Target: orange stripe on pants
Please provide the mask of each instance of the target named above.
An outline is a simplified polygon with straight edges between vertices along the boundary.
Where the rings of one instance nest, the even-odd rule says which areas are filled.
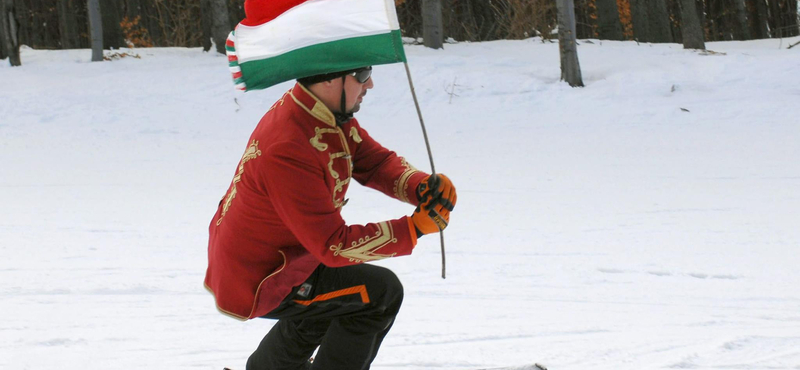
[[[311,300],[307,300],[303,301],[299,300],[294,300],[294,302],[301,305],[308,306],[313,303],[332,299],[343,296],[354,294],[360,294],[361,296],[362,303],[367,304],[370,302],[366,287],[365,285],[360,285],[354,287],[342,289],[337,291],[332,292],[323,294],[317,296]]]

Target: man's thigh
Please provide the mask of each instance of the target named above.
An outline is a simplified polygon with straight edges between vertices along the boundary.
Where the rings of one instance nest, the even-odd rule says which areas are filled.
[[[365,264],[333,268],[320,265],[304,283],[294,289],[275,310],[263,317],[272,319],[330,319],[390,310],[397,311],[402,300],[402,286],[395,274],[386,268]]]

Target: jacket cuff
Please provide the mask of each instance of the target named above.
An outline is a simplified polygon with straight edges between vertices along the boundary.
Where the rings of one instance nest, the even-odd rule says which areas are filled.
[[[418,171],[411,175],[407,183],[407,198],[412,205],[416,206],[420,204],[420,200],[417,191],[417,189],[422,180],[428,176],[430,176],[426,173]]]
[[[412,243],[412,247],[414,247],[417,245],[418,239],[416,228],[411,218],[411,217],[406,216],[409,228],[409,232],[411,239]]]

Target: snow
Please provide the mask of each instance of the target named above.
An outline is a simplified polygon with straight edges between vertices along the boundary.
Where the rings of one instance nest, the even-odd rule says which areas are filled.
[[[423,237],[412,256],[378,262],[398,273],[405,286],[405,304],[372,369],[471,369],[544,363],[551,369],[799,369],[800,357],[800,48],[785,49],[797,39],[707,43],[716,54],[703,55],[674,44],[655,45],[591,40],[578,46],[585,87],[577,90],[559,81],[558,45],[535,40],[448,44],[442,52],[407,45],[411,69],[425,116],[437,169],[452,178],[459,191],[459,202],[446,233],[448,278],[441,280],[438,237]],[[207,225],[231,180],[250,133],[260,117],[291,84],[245,94],[234,92],[224,57],[191,49],[133,49],[142,58],[90,64],[90,50],[47,51],[23,49],[20,69],[0,63],[0,361],[0,369],[240,369],[273,322],[259,319],[243,323],[219,314],[202,284],[206,265]],[[419,168],[428,169],[427,156],[402,65],[375,67],[375,88],[367,95],[358,119],[381,143],[405,156]],[[412,208],[354,184],[344,214],[349,223],[380,221],[411,213]]]

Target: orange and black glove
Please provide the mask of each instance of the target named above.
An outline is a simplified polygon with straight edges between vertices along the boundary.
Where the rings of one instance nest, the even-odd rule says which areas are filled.
[[[410,218],[413,224],[417,237],[427,234],[435,233],[445,229],[448,225],[450,212],[453,210],[457,200],[456,190],[449,178],[441,174],[425,177],[418,187],[417,190],[421,203]]]
[[[450,179],[446,176],[442,174],[434,174],[426,177],[421,181],[416,190],[421,205],[432,198],[437,198],[443,195],[455,205],[455,199],[456,194],[455,189]]]

